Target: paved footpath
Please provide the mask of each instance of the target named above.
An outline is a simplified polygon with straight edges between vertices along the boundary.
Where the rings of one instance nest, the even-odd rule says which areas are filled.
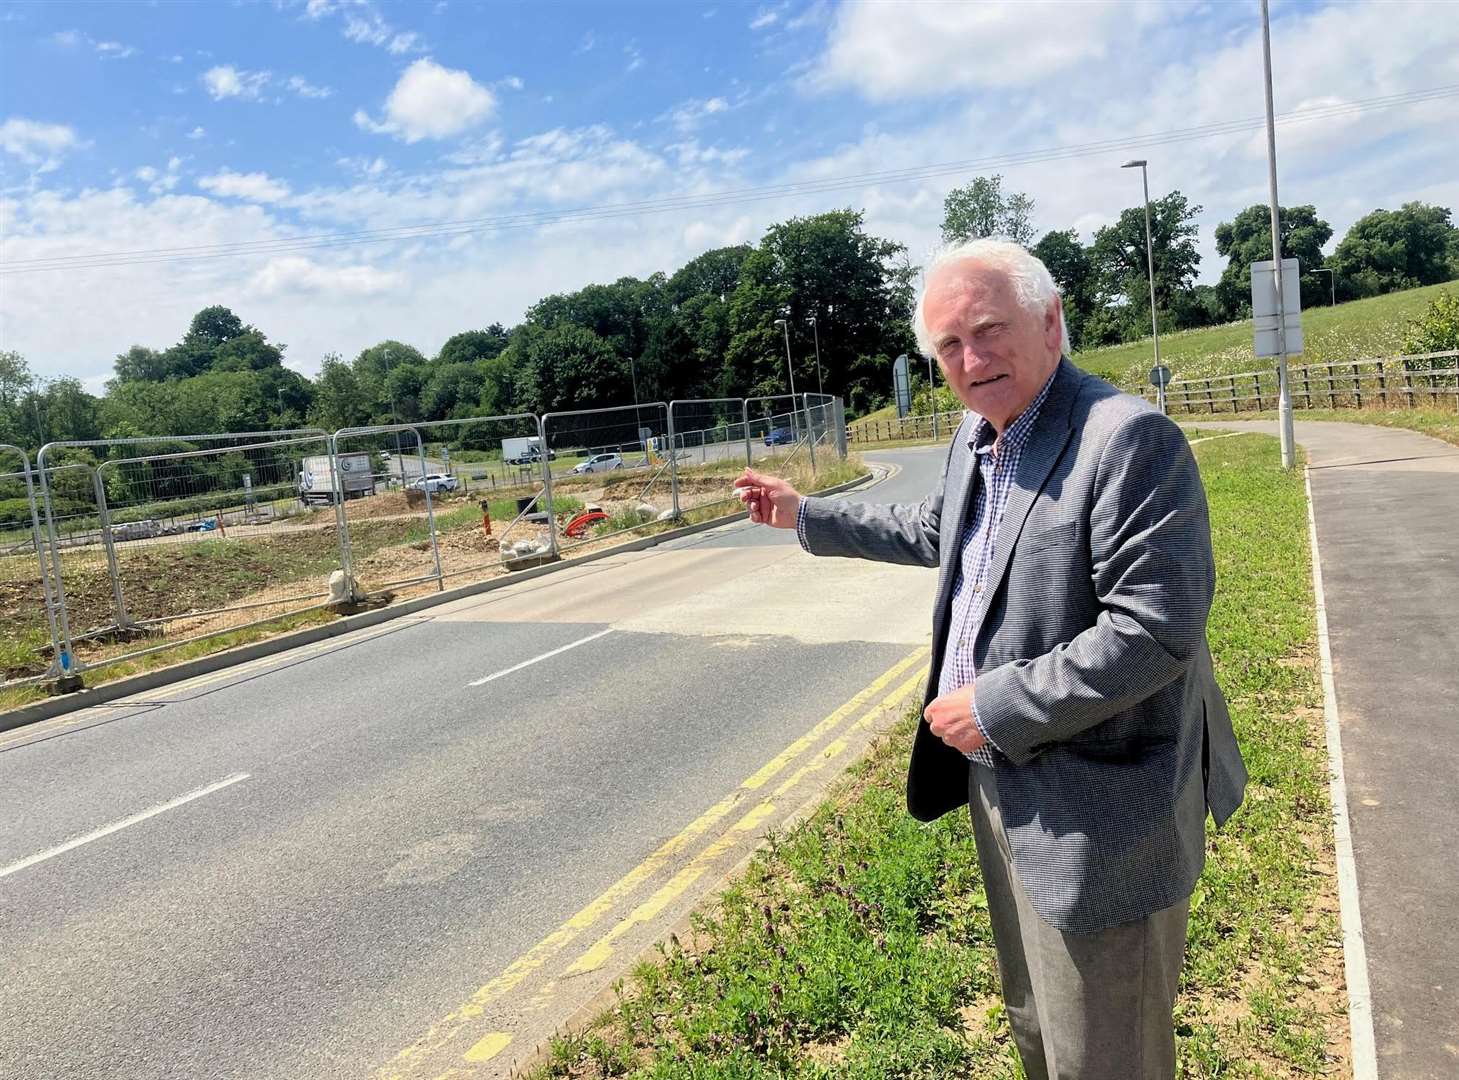
[[[1459,1075],[1459,448],[1415,433],[1369,425],[1297,421],[1296,439],[1307,451],[1334,670],[1342,749],[1371,989],[1378,1075],[1385,1080],[1450,1080]],[[1275,423],[1211,423],[1202,419],[1197,426],[1277,432]]]

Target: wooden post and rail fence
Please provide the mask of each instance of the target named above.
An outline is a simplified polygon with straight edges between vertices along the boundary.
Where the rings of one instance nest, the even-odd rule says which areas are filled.
[[[1459,349],[1423,354],[1288,366],[1292,408],[1404,408],[1446,405],[1459,410]],[[1166,388],[1167,411],[1172,415],[1276,410],[1278,402],[1278,374],[1273,369],[1170,381]],[[858,421],[847,427],[847,443],[858,444],[934,438],[931,415]],[[937,436],[948,439],[962,418],[962,412],[940,413],[937,419]],[[1140,394],[1153,403],[1156,389],[1145,386]]]

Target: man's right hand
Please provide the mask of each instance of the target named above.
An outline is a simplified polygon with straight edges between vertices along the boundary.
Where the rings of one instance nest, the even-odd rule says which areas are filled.
[[[753,522],[767,524],[774,528],[795,529],[802,496],[787,482],[779,478],[760,474],[747,467],[733,482],[734,493],[746,507]]]

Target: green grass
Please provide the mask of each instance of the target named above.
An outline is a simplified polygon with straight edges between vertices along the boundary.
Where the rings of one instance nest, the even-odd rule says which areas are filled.
[[[627,1076],[657,1080],[722,1080],[1020,1075],[998,996],[986,902],[965,813],[924,826],[906,815],[903,790],[905,762],[916,718],[912,713],[871,751],[810,819],[769,841],[742,876],[696,917],[692,941],[663,944],[658,961],[640,965],[620,987],[618,1003],[583,1031],[559,1037],[531,1079]],[[1183,1077],[1318,1076],[1329,1067],[1328,1042],[1342,1025],[1341,969],[1338,930],[1331,906],[1330,822],[1312,653],[1314,626],[1301,476],[1281,473],[1275,440],[1257,437],[1197,445],[1210,499],[1220,579],[1209,635],[1253,781],[1246,806],[1208,845],[1209,862],[1193,898],[1189,950],[1176,1017]]]
[[[1318,363],[1400,355],[1405,331],[1410,320],[1420,316],[1438,293],[1456,288],[1455,281],[1328,307],[1311,308],[1301,313],[1306,351],[1297,363]],[[1161,362],[1172,369],[1174,379],[1202,378],[1275,367],[1270,359],[1257,360],[1253,355],[1251,322],[1243,322],[1161,335]],[[1127,390],[1137,391],[1146,386],[1153,353],[1149,338],[1122,345],[1077,352],[1072,359],[1082,367]]]

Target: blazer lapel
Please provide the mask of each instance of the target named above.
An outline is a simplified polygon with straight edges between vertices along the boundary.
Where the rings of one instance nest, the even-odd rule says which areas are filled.
[[[1072,433],[1069,421],[1073,403],[1078,391],[1079,373],[1068,359],[1061,359],[1055,378],[1020,457],[1015,483],[1006,506],[995,544],[994,561],[985,584],[985,596],[990,599],[996,592],[1006,575],[1013,551],[1024,524],[1036,500]]]

